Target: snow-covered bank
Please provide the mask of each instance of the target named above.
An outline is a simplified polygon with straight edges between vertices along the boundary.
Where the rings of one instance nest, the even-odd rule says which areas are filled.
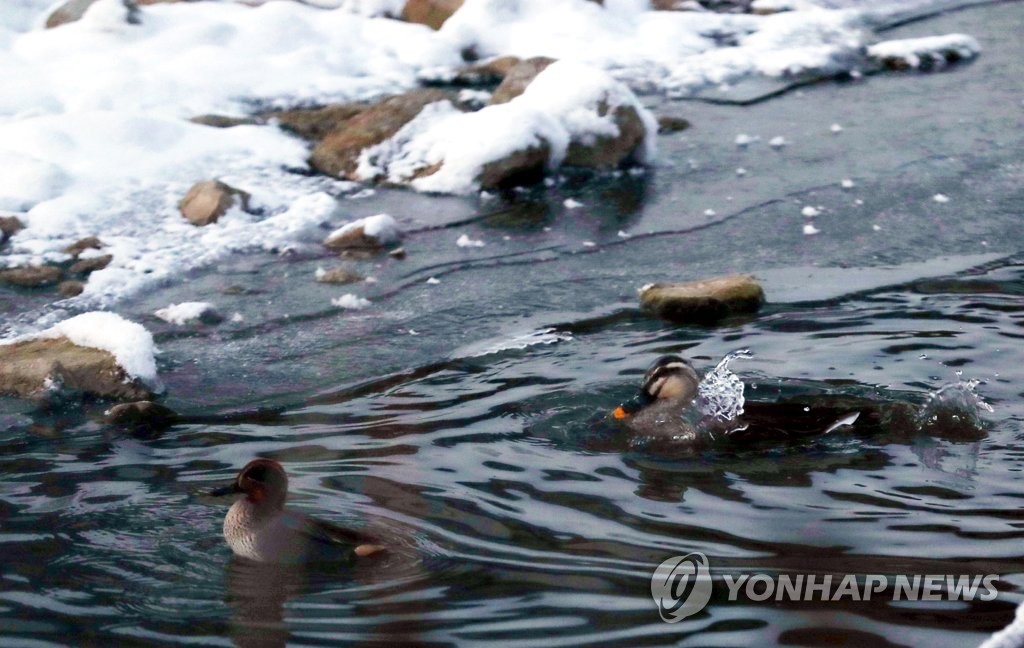
[[[324,0],[327,10],[296,2],[269,2],[259,6],[207,1],[143,6],[131,25],[121,0],[98,0],[79,21],[50,30],[40,29],[49,0],[9,0],[0,7],[0,84],[0,209],[17,213],[26,226],[4,247],[0,268],[67,262],[63,248],[80,237],[101,236],[113,261],[91,275],[77,304],[108,305],[154,282],[166,281],[238,250],[285,248],[322,239],[321,225],[340,226],[346,219],[332,199],[354,185],[291,172],[308,170],[309,146],[271,124],[218,129],[188,122],[188,118],[205,113],[240,115],[267,107],[369,99],[406,90],[427,79],[449,79],[464,63],[464,52],[480,57],[548,55],[558,59],[523,95],[467,114],[437,102],[394,137],[362,158],[364,176],[405,182],[422,191],[467,192],[476,189],[481,170],[491,159],[530,142],[545,142],[544,163],[557,166],[573,143],[612,135],[616,125],[601,108],[633,107],[649,128],[634,156],[639,161],[652,159],[654,123],[628,88],[685,96],[709,85],[720,86],[754,76],[788,76],[810,71],[829,73],[862,65],[864,48],[874,37],[857,11],[813,8],[767,16],[651,11],[640,0],[606,0],[603,6],[584,0],[469,0],[439,31],[387,18],[403,3],[389,0]],[[182,218],[177,203],[195,181],[218,178],[251,195],[249,210],[233,209],[213,224],[197,229]]]

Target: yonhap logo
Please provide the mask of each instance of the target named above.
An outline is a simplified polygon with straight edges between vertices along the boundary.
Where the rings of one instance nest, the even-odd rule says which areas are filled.
[[[660,617],[667,623],[674,623],[697,613],[703,609],[710,600],[712,585],[708,560],[704,553],[695,552],[682,556],[675,556],[665,561],[658,566],[651,579],[651,594],[658,606]]]

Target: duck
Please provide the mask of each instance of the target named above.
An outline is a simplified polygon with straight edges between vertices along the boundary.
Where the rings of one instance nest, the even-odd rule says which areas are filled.
[[[773,402],[745,401],[743,415],[732,421],[702,420],[701,412],[692,412],[698,396],[701,376],[690,360],[677,355],[665,355],[656,359],[646,371],[635,395],[612,411],[611,417],[635,435],[693,446],[707,445],[725,437],[733,442],[776,441],[827,434],[840,427],[851,427],[860,432],[875,432],[905,416],[906,404],[880,402],[862,398],[828,394],[809,395]]]
[[[632,432],[645,436],[668,437],[675,441],[693,443],[700,441],[701,436],[696,428],[685,421],[682,415],[693,403],[697,396],[700,377],[690,360],[677,355],[665,355],[656,359],[647,369],[636,393],[631,399],[621,404],[613,410],[612,417]]]
[[[245,495],[233,503],[224,520],[223,535],[228,545],[236,556],[260,563],[286,564],[349,561],[379,555],[386,552],[385,547],[364,533],[335,525],[285,507],[288,491],[288,477],[282,465],[274,460],[261,458],[250,461],[238,474],[233,482],[210,492],[211,496]]]

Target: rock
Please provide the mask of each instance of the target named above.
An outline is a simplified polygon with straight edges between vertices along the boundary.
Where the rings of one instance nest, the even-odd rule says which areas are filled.
[[[1,243],[17,233],[19,231],[24,228],[24,225],[18,217],[13,215],[6,216],[0,216],[0,243]]]
[[[264,117],[277,120],[282,128],[307,140],[318,141],[324,138],[328,134],[345,126],[349,120],[370,108],[364,104],[344,103],[330,105],[319,108],[307,109],[296,109],[264,113]]]
[[[403,260],[407,257],[407,253],[404,247],[399,247],[394,249],[389,252],[389,256],[398,260]]]
[[[192,224],[198,226],[203,226],[216,222],[237,200],[243,209],[247,209],[249,195],[222,182],[215,180],[200,181],[192,186],[186,195],[179,204],[179,208],[183,216]]]
[[[353,248],[369,248],[374,249],[398,242],[401,238],[401,233],[394,218],[386,214],[379,214],[370,217],[353,221],[330,233],[323,242],[326,247],[333,250],[343,250]]]
[[[667,320],[681,323],[714,321],[735,313],[756,312],[765,301],[764,292],[760,285],[750,275],[731,275],[697,281],[672,284],[651,284],[640,289],[640,305]]]
[[[216,128],[228,128],[246,125],[261,125],[265,123],[265,120],[253,117],[235,117],[212,114],[206,114],[190,118],[189,121],[196,124]]]
[[[516,151],[500,159],[484,164],[478,179],[482,189],[501,189],[534,184],[542,180],[552,151],[546,141],[540,145]]]
[[[140,381],[132,378],[120,367],[112,354],[104,350],[76,345],[65,338],[42,338],[0,345],[0,393],[23,397],[42,397],[55,388],[68,388],[94,396],[119,399],[142,400],[150,398],[153,393]]]
[[[132,428],[145,427],[166,427],[172,425],[180,419],[179,415],[171,409],[148,400],[142,400],[134,402],[118,404],[112,407],[104,413],[104,420],[109,424]]]
[[[71,280],[67,281],[64,281],[59,284],[57,288],[59,294],[64,297],[68,298],[76,296],[80,294],[84,291],[85,284],[80,281]]]
[[[113,255],[104,255],[100,256],[92,257],[80,260],[70,266],[69,272],[76,274],[86,274],[106,268],[113,259]]]
[[[53,11],[46,19],[45,26],[48,30],[80,19],[96,0],[68,0]]]
[[[401,19],[409,22],[427,25],[437,31],[449,17],[462,6],[464,0],[407,0],[401,14]]]
[[[544,57],[535,57],[521,61],[509,68],[501,84],[497,87],[492,95],[489,105],[496,105],[506,103],[523,93],[536,76],[550,65],[555,62],[555,59]]]
[[[691,126],[690,122],[684,118],[672,116],[660,116],[657,118],[658,126],[658,134],[664,134],[678,132],[687,129]]]
[[[189,324],[200,323],[210,325],[214,325],[222,322],[224,318],[216,309],[214,305],[208,302],[184,302],[177,304],[173,304],[154,312],[155,316],[166,322],[180,326]]]
[[[488,85],[499,84],[515,66],[521,62],[520,58],[513,56],[502,56],[488,61],[464,67],[456,71],[452,83],[459,85]]]
[[[587,141],[571,141],[563,163],[564,165],[601,169],[613,169],[632,159],[639,146],[643,143],[646,131],[643,121],[635,108],[623,105],[616,108],[611,115],[620,133],[616,136],[600,136]],[[608,105],[603,103],[598,106],[598,114],[604,116],[608,114]]]
[[[17,286],[32,288],[52,285],[58,282],[62,273],[60,269],[54,266],[29,266],[8,269],[0,271],[0,283],[6,283]]]
[[[363,281],[365,277],[357,273],[342,267],[326,269],[318,268],[315,273],[316,282],[331,284],[348,284]]]
[[[314,149],[309,162],[315,169],[329,175],[354,180],[360,180],[355,174],[360,153],[365,149],[389,139],[411,120],[415,118],[426,105],[448,99],[448,95],[438,89],[417,89],[403,94],[391,97],[368,108],[345,123],[345,128],[330,132]]]
[[[64,248],[63,252],[77,258],[82,252],[88,249],[99,249],[103,247],[103,243],[96,236],[91,236],[82,239]]]

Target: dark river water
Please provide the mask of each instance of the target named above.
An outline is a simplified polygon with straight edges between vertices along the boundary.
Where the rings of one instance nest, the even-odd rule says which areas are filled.
[[[693,129],[660,138],[661,164],[648,174],[591,179],[566,177],[556,186],[487,200],[434,198],[387,191],[342,205],[355,217],[387,210],[404,225],[409,258],[347,261],[378,282],[350,288],[314,283],[315,267],[338,264],[314,244],[287,255],[241,255],[117,307],[155,332],[166,403],[189,419],[166,430],[125,431],[102,424],[103,402],[46,407],[0,399],[0,644],[5,645],[564,645],[975,645],[1011,621],[1024,589],[1024,482],[1021,478],[1024,365],[1024,43],[1024,4],[1005,3],[949,14],[896,29],[892,37],[960,31],[976,36],[985,50],[976,62],[931,75],[875,75],[859,83],[819,83],[749,107],[649,100],[656,112],[691,118]],[[753,403],[852,399],[869,409],[903,407],[917,418],[812,437],[726,443],[693,454],[637,445],[607,420],[608,411],[632,395],[646,366],[662,353],[683,353],[703,372],[740,347],[755,354],[732,364]],[[394,555],[371,566],[298,571],[255,566],[233,559],[220,534],[227,503],[205,495],[257,455],[280,460],[291,475],[292,506],[337,523],[371,527],[391,541]],[[730,600],[722,577],[742,575],[997,575],[998,596],[988,601],[893,601],[891,588],[870,601]],[[708,327],[670,325],[637,310],[636,289],[650,281],[685,280],[738,271],[757,274],[770,302],[761,312]],[[708,607],[679,623],[665,624],[651,595],[651,576],[662,560],[694,552],[706,554],[715,581]],[[150,315],[159,306],[202,299],[242,318],[215,326],[172,327]],[[12,319],[44,307],[45,296],[7,290],[0,298],[0,312]],[[790,140],[784,150],[733,145],[740,132]],[[371,299],[365,311],[340,311],[329,302],[346,291]],[[815,236],[802,235],[805,205],[821,207]],[[479,249],[455,246],[461,233],[486,242]],[[967,389],[936,391],[972,379],[983,408]]]

